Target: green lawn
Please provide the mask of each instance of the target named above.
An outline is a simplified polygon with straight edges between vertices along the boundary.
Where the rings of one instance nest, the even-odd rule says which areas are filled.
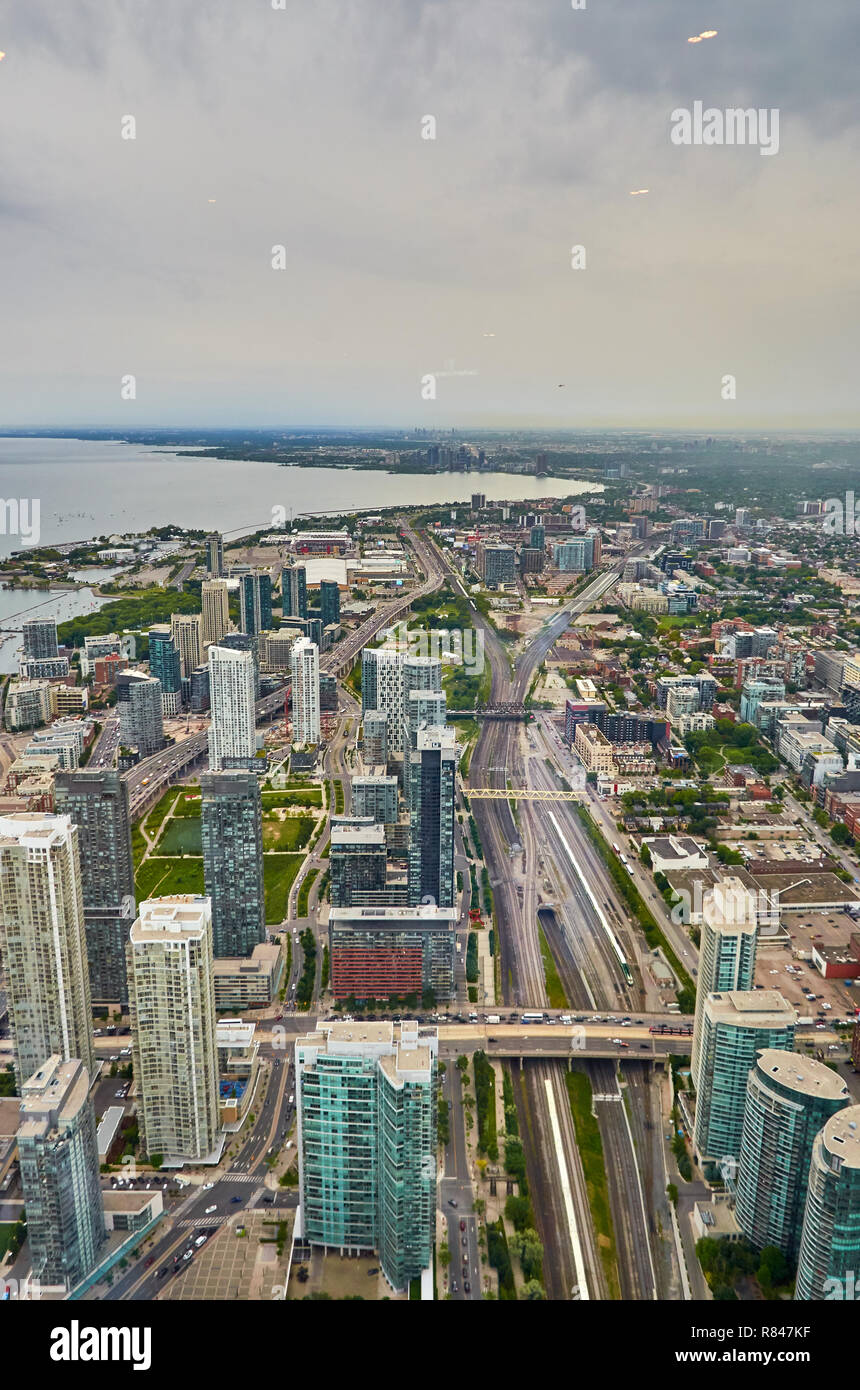
[[[150,858],[141,867],[136,877],[136,894],[138,901],[155,896],[162,897],[177,894],[204,894],[203,858]]]
[[[264,881],[266,908],[266,922],[269,926],[278,924],[286,919],[289,892],[304,859],[304,854],[264,854]]]
[[[1,1261],[8,1248],[15,1230],[15,1223],[0,1223],[0,1259]]]
[[[314,807],[322,807],[323,803],[322,794],[322,788],[318,785],[308,787],[273,791],[266,791],[262,793],[263,811],[276,807],[288,807],[296,805],[304,805]]]
[[[543,929],[539,927],[540,946],[547,992],[550,1007],[554,1009],[567,1007],[569,1002],[556,967],[554,959]]]
[[[199,786],[190,786],[181,789],[180,794],[177,798],[172,814],[177,817],[201,817],[201,794]]]
[[[157,854],[166,856],[202,856],[202,825],[199,816],[195,818],[184,816],[170,821],[162,833],[156,846]]]
[[[314,830],[316,822],[312,817],[296,816],[281,820],[275,817],[263,821],[263,839],[264,849],[268,851],[293,852],[306,847]]]
[[[591,1212],[605,1275],[611,1299],[619,1299],[621,1295],[617,1264],[614,1229],[609,1198],[602,1140],[597,1119],[591,1114],[592,1088],[588,1078],[583,1072],[568,1072],[566,1078],[571,1112],[583,1166]]]
[[[173,804],[182,792],[183,788],[171,787],[165,793],[145,819],[143,823],[145,830],[152,837],[162,824]]]

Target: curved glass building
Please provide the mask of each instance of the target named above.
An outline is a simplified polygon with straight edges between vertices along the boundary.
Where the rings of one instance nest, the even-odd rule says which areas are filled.
[[[856,1297],[858,1276],[860,1272],[860,1104],[843,1108],[829,1119],[814,1142],[810,1167],[805,1212],[799,1252],[795,1299],[818,1301]]]
[[[805,1204],[807,1177],[815,1138],[831,1116],[851,1102],[847,1086],[840,1076],[820,1062],[799,1054],[775,1049],[763,1049],[748,1075],[736,1191],[735,1216],[742,1230],[756,1247],[777,1246],[793,1261],[799,1247]]]

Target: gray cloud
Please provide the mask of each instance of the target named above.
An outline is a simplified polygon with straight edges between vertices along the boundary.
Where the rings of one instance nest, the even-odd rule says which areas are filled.
[[[290,0],[282,13],[261,0],[62,0],[31,0],[12,9],[3,32],[0,99],[6,149],[0,217],[4,248],[4,322],[13,368],[0,388],[0,423],[230,423],[234,421],[439,423],[531,421],[559,424],[854,425],[857,369],[854,251],[858,135],[853,64],[860,18],[849,0],[828,0],[815,11],[774,0],[741,9],[727,0],[593,0],[580,12],[557,0]],[[780,107],[781,151],[771,160],[748,148],[678,148],[668,141],[670,111],[699,99],[707,105]],[[450,361],[478,375],[443,379],[435,404],[420,401],[419,378]],[[118,378],[128,371],[138,376],[138,401],[121,405]],[[720,401],[720,377],[738,376],[738,402]],[[588,270],[569,269],[573,243],[587,246]],[[420,121],[428,113],[438,120],[437,140],[420,140]],[[269,268],[275,244],[287,247],[287,270]],[[124,114],[137,120],[137,140],[119,138]],[[685,38],[710,27],[719,38],[693,46]]]

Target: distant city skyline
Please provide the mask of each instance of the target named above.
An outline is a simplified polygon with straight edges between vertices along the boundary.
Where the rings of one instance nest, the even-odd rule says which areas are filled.
[[[766,0],[744,11],[721,0],[683,6],[672,0],[573,8],[548,0],[523,5],[494,0],[393,0],[378,9],[331,1],[308,8],[178,0],[156,18],[148,4],[106,11],[92,0],[32,1],[6,16],[0,82],[8,140],[1,215],[8,276],[3,321],[15,351],[0,392],[2,426],[241,426],[251,421],[362,427],[376,423],[443,428],[857,429],[857,347],[845,334],[852,311],[858,191],[849,171],[857,138],[854,62],[860,16],[848,0],[831,0],[827,24],[809,24],[809,11]],[[726,144],[708,146],[705,110],[758,112],[759,149]],[[679,112],[692,112],[691,144],[677,142]],[[726,377],[734,377],[736,398],[722,398]]]

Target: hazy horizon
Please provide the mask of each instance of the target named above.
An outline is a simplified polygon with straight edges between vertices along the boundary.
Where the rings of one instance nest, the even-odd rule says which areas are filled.
[[[858,431],[856,301],[857,150],[860,130],[853,57],[860,31],[857,5],[832,0],[825,26],[804,7],[766,0],[742,14],[727,0],[590,1],[579,11],[560,0],[391,0],[377,8],[344,0],[241,6],[233,0],[114,0],[33,0],[9,10],[0,40],[0,109],[7,138],[1,207],[7,364],[0,396],[0,429],[468,429],[836,433]],[[673,112],[696,107],[779,112],[779,148],[672,143]],[[135,377],[136,399],[121,400],[121,380]],[[572,269],[572,247],[585,247],[586,268]],[[721,398],[725,377],[735,377],[736,399]],[[427,376],[435,376],[435,399],[421,398]]]

